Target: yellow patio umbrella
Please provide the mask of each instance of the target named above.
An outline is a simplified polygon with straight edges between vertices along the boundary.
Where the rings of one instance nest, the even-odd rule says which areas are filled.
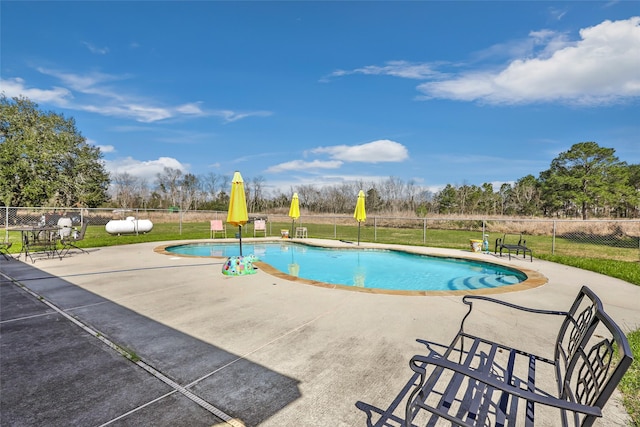
[[[300,217],[299,206],[299,198],[297,193],[294,193],[292,197],[289,213],[289,217],[293,218],[292,219],[292,227],[290,236],[294,236],[294,224],[296,219]]]
[[[248,215],[244,187],[244,183],[240,172],[236,171],[233,176],[231,190],[227,220],[227,223],[238,226],[239,228],[239,234],[240,256],[242,256],[242,225],[246,224],[248,220]]]
[[[355,210],[354,214],[354,218],[358,221],[358,246],[360,241],[360,226],[362,221],[363,223],[366,219],[365,202],[365,195],[363,191],[364,190],[360,190],[358,196]]]

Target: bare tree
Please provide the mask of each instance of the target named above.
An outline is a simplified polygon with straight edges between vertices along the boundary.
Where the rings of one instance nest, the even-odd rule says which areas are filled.
[[[158,188],[164,199],[168,200],[171,206],[179,206],[181,201],[180,188],[179,188],[182,177],[182,172],[181,170],[168,167],[165,167],[162,173],[157,174],[156,180]]]
[[[210,200],[214,201],[218,198],[220,193],[224,189],[222,188],[223,182],[223,177],[214,173],[209,173],[200,178],[202,190],[205,195],[205,200]]]
[[[122,173],[116,173],[111,176],[113,189],[113,198],[117,205],[122,208],[129,208],[133,207],[134,202],[141,188],[140,180],[129,173],[124,172]]]
[[[500,188],[499,192],[500,204],[500,214],[503,215],[508,212],[510,195],[512,191],[511,185],[508,183],[503,183]]]
[[[320,190],[312,185],[300,185],[295,188],[295,192],[297,192],[299,196],[300,207],[305,207],[313,212],[321,212],[323,208],[323,202]],[[294,191],[292,191],[290,195],[288,195],[289,200],[290,200]]]
[[[413,180],[410,180],[405,187],[405,196],[407,207],[411,212],[415,212],[419,202],[418,200],[419,188]]]
[[[343,184],[326,187],[322,189],[323,198],[327,201],[326,209],[332,213],[348,213],[354,209],[358,191],[353,184],[343,183]]]
[[[193,207],[195,209],[194,203],[197,199],[199,184],[198,178],[192,174],[186,174],[182,179],[178,181],[178,185],[179,195],[181,203],[180,202],[181,209],[187,211]]]
[[[262,210],[265,204],[264,197],[264,185],[265,179],[261,176],[257,176],[245,182],[245,190],[247,195],[248,207],[249,212],[258,212]]]
[[[140,201],[142,208],[146,209],[151,198],[151,190],[148,183],[146,179],[142,178],[138,178],[138,197]]]
[[[401,210],[405,186],[401,179],[396,177],[389,177],[388,179],[381,183],[380,190],[380,196],[386,203],[387,208],[394,212]]]

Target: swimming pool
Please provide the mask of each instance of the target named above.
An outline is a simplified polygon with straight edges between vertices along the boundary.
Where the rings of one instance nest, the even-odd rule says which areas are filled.
[[[466,259],[448,258],[416,254],[393,250],[371,249],[344,249],[326,248],[288,242],[274,242],[255,244],[243,244],[243,255],[253,254],[261,261],[286,274],[318,282],[356,287],[401,291],[455,291],[494,288],[517,284],[527,279],[527,275],[518,270],[490,263]],[[165,247],[166,252],[181,255],[212,257],[226,257],[239,255],[238,243],[195,243]]]

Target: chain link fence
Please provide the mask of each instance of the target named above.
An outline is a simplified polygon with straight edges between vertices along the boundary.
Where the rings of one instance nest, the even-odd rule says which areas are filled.
[[[305,226],[308,237],[354,241],[359,237],[360,241],[469,249],[471,240],[482,240],[486,236],[492,251],[496,240],[506,234],[522,234],[534,254],[552,254],[638,262],[640,258],[640,220],[562,220],[495,218],[433,218],[370,216],[359,227],[352,215],[303,215],[294,222],[285,214],[250,214],[250,222],[242,228],[243,237],[254,237],[253,223],[254,219],[265,219],[267,223],[267,236],[281,237],[284,233],[294,237],[296,228]],[[111,220],[144,219],[153,222],[153,240],[196,239],[210,238],[210,220],[226,220],[227,211],[181,211],[175,208],[162,210],[54,208],[41,207],[37,208],[0,207],[0,228],[4,229],[4,240],[16,242],[19,250],[20,234],[11,229],[28,226],[55,226],[60,217],[71,218],[73,225],[79,227],[87,221],[91,230],[86,239],[110,237],[104,226]],[[236,237],[240,230],[226,223],[227,237]]]

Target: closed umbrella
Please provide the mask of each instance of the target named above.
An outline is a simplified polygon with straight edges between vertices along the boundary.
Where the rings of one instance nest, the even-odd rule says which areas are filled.
[[[354,214],[354,218],[358,221],[358,246],[360,241],[360,226],[362,221],[363,223],[366,219],[365,202],[365,195],[363,191],[364,190],[360,190],[358,196],[355,210]]]
[[[240,256],[242,256],[242,225],[246,224],[248,220],[248,215],[245,196],[244,183],[240,172],[236,171],[233,176],[231,190],[227,220],[227,223],[238,226],[239,228],[239,240]]]
[[[299,218],[300,214],[299,209],[299,201],[298,194],[294,193],[292,197],[289,213],[289,217],[293,218],[292,219],[292,223],[291,236],[294,236],[294,224],[296,219]]]

